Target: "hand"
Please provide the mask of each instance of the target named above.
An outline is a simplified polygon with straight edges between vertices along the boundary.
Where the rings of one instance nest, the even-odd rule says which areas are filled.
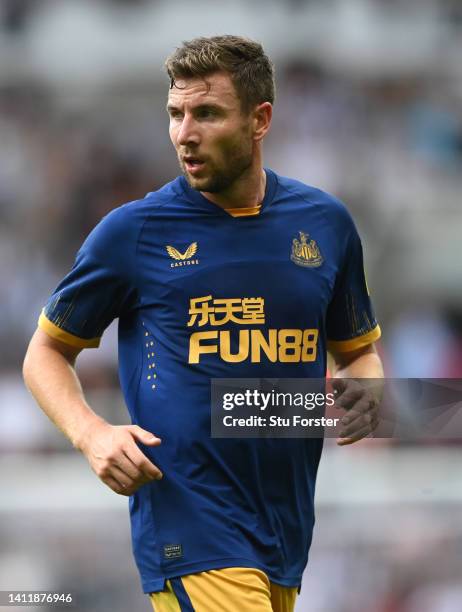
[[[351,379],[337,378],[332,378],[331,383],[336,393],[335,406],[338,408],[344,409],[348,412],[342,417],[341,422],[342,427],[337,443],[340,446],[351,444],[367,436],[376,429],[378,422],[378,410],[379,402],[370,389],[365,388],[360,382]]]
[[[163,476],[159,468],[149,461],[139,448],[135,441],[151,446],[157,446],[161,444],[161,440],[149,432],[136,425],[116,426],[103,422],[94,424],[87,430],[84,443],[81,449],[89,462],[92,469],[107,486],[120,495],[130,496],[141,486],[153,480],[159,480]]]

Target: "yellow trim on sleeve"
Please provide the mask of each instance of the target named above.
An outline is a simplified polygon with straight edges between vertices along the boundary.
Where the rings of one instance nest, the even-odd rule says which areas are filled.
[[[346,352],[353,351],[366,346],[378,340],[381,336],[381,330],[378,324],[373,330],[363,335],[348,340],[340,341],[327,340],[327,348],[329,351],[340,352]]]
[[[53,323],[45,316],[44,312],[42,312],[39,318],[38,325],[43,331],[53,338],[67,344],[77,348],[98,348],[101,340],[101,337],[90,339],[84,339],[65,331]]]

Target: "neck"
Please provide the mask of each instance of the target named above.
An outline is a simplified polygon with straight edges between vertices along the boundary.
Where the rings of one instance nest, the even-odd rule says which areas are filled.
[[[225,190],[219,193],[201,192],[203,196],[210,200],[210,201],[224,209],[241,208],[251,208],[261,204],[264,198],[266,186],[266,174],[263,169],[261,159],[258,159],[243,175]]]

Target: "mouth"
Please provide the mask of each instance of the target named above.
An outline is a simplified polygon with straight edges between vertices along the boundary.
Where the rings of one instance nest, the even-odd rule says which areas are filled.
[[[205,165],[205,161],[200,158],[191,156],[184,156],[182,159],[184,166],[188,173],[193,174],[193,175],[199,173],[203,169]]]

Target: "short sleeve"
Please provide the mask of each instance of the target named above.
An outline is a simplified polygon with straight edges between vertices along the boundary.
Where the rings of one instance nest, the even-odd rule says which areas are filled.
[[[364,347],[380,338],[381,332],[374,313],[365,277],[363,259],[363,251],[360,238],[350,218],[351,225],[341,268],[334,289],[334,294],[328,309],[326,324],[328,350],[342,352],[355,350]]]
[[[50,297],[39,318],[39,327],[52,337],[78,348],[91,348],[99,346],[102,334],[112,321],[133,308],[137,301],[137,291],[132,273],[135,248],[132,232],[122,207],[113,211],[102,220],[89,235],[79,251],[72,269],[60,283]]]

